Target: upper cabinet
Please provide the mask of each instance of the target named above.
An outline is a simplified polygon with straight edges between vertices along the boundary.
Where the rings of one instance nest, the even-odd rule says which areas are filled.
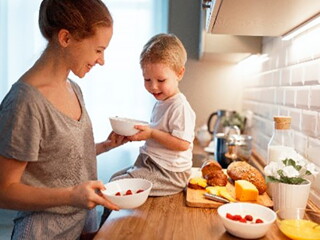
[[[169,33],[173,33],[178,36],[183,43],[186,49],[188,54],[188,58],[196,59],[200,59],[201,57],[203,45],[203,36],[202,32],[204,31],[205,27],[205,12],[202,8],[202,0],[169,0],[168,3],[169,10],[168,29]]]
[[[281,36],[308,20],[316,15],[320,13],[320,0],[203,0],[203,6],[206,6],[206,31],[213,34],[222,34],[248,36]]]
[[[188,53],[188,59],[192,59],[216,60],[228,62],[237,62],[250,54],[261,53],[261,37],[237,36],[218,34],[209,34],[205,32],[206,14],[205,8],[203,8],[203,0],[169,0],[168,3],[169,10],[168,23],[168,32],[176,34],[182,41]]]

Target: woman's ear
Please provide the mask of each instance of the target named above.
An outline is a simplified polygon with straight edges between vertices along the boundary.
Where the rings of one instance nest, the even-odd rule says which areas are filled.
[[[61,29],[58,33],[58,40],[61,46],[63,47],[67,47],[69,44],[71,39],[71,35],[69,31],[65,29]]]
[[[185,67],[182,67],[178,73],[177,74],[179,82],[183,77],[185,72]]]

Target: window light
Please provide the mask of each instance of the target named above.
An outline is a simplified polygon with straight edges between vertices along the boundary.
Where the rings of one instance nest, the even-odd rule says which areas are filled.
[[[319,24],[320,24],[320,14],[317,15],[304,23],[295,28],[282,36],[282,40],[289,40],[303,32]]]
[[[244,65],[254,63],[261,63],[267,61],[269,58],[267,54],[259,54],[257,55],[251,55],[242,60],[237,64],[240,65]]]

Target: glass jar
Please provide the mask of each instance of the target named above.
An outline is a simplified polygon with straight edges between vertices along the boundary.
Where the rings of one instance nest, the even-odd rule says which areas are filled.
[[[287,155],[292,151],[294,151],[294,145],[293,136],[291,128],[291,117],[289,116],[275,116],[274,119],[274,127],[273,134],[268,144],[268,151],[267,164],[268,164],[273,161],[277,162],[283,160],[283,157]],[[275,188],[274,183],[268,181],[267,186],[267,191],[268,195],[272,197]]]
[[[286,153],[290,153],[294,151],[294,145],[293,136],[291,128],[291,117],[289,116],[275,116],[274,119],[274,127],[273,134],[268,144],[268,154],[267,163],[271,163],[269,162],[274,161],[276,162],[282,160],[281,157],[287,155]]]

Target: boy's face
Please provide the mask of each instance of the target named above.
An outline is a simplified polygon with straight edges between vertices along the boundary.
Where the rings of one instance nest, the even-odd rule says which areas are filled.
[[[149,63],[142,66],[142,70],[144,79],[144,83],[146,90],[154,96],[158,100],[163,101],[171,97],[179,92],[178,83],[182,78],[184,73],[184,67],[178,74],[165,64],[159,63]]]

